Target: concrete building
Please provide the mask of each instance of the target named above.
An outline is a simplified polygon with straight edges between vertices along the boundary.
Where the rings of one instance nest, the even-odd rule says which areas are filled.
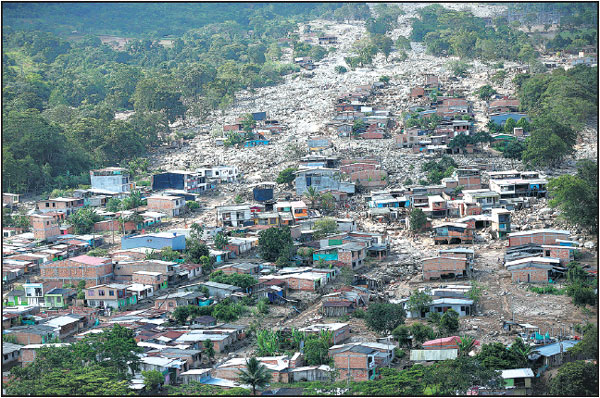
[[[462,190],[464,202],[471,203],[479,203],[484,211],[490,209],[494,207],[498,207],[499,203],[500,195],[496,192],[491,190],[485,189],[476,189],[472,190]]]
[[[137,296],[131,292],[126,290],[129,285],[112,283],[114,284],[104,284],[90,287],[85,289],[85,299],[89,307],[95,307],[120,309],[137,303]]]
[[[511,212],[505,209],[498,208],[494,208],[492,211],[492,230],[498,234],[498,238],[504,239],[511,230]]]
[[[158,191],[168,189],[182,190],[187,193],[199,193],[204,192],[207,188],[206,178],[203,173],[175,170],[152,175],[152,191]]]
[[[250,206],[246,204],[242,205],[216,206],[217,216],[217,222],[219,226],[231,226],[235,227],[244,225],[251,222],[253,224]]]
[[[307,191],[309,187],[313,187],[318,192],[326,190],[335,190],[351,194],[355,194],[355,184],[347,182],[341,181],[340,172],[338,169],[317,168],[308,168],[304,169],[301,169],[296,172],[295,184],[296,188],[296,194],[300,196],[304,195]]]
[[[116,193],[121,193],[130,192],[134,189],[135,185],[134,183],[130,181],[130,175],[128,169],[117,167],[108,167],[103,169],[91,170],[90,175],[91,185],[93,189],[101,189]]]
[[[161,250],[167,247],[173,250],[185,250],[186,244],[185,235],[181,234],[165,232],[159,232],[157,233],[125,236],[121,238],[121,249],[125,250],[144,247],[142,248],[150,248],[158,250]]]

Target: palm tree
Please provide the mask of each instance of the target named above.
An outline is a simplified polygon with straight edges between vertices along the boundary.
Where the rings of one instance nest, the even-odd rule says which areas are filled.
[[[459,355],[462,356],[467,356],[469,352],[471,352],[474,347],[475,343],[475,339],[473,337],[469,336],[464,336],[462,337],[461,338],[461,342],[458,343],[459,351]]]
[[[313,210],[315,206],[315,202],[320,198],[320,194],[319,193],[314,187],[310,186],[311,187],[308,187],[307,191],[304,195],[311,203],[311,208],[313,208]]]
[[[271,379],[271,374],[269,370],[254,357],[253,357],[246,361],[246,369],[240,369],[239,381],[242,383],[252,385],[253,395],[256,395],[256,387],[264,388]]]

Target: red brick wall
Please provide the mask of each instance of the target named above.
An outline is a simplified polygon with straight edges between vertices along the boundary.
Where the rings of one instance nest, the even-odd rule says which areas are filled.
[[[12,334],[16,337],[16,340],[17,344],[27,345],[32,344],[41,344],[42,342],[42,336],[35,334],[28,333],[22,332]]]
[[[352,252],[340,251],[338,251],[338,261],[343,263],[351,267],[352,263]]]
[[[447,257],[437,257],[435,258],[427,259],[423,261],[423,277],[426,281],[432,278],[439,278],[442,274],[446,274],[452,272],[455,274],[461,274],[466,268],[466,260]]]
[[[94,224],[94,232],[105,231],[115,231],[117,232],[121,230],[123,226],[118,220],[104,220],[106,221],[101,221]],[[136,225],[132,222],[124,222],[124,226],[126,231],[137,231]]]
[[[314,281],[306,279],[303,279],[292,277],[288,279],[287,278],[288,286],[289,288],[295,290],[301,290],[314,291]]]
[[[154,285],[160,284],[165,281],[165,276],[161,274],[157,280],[156,276],[146,275],[133,273],[132,276],[132,282],[135,283]]]
[[[36,356],[36,351],[33,349],[21,349],[19,360],[20,363],[24,366],[34,361],[34,360]]]
[[[567,264],[571,260],[571,256],[570,254],[571,250],[566,248],[544,248],[544,256],[548,257],[559,258],[560,260],[561,265]],[[550,250],[550,255],[546,256],[546,251]]]
[[[387,172],[383,170],[364,170],[362,171],[357,171],[350,174],[350,180],[360,185],[372,187],[373,186],[383,186],[387,185],[387,178],[383,181],[381,177],[387,177]],[[369,182],[369,177],[371,179]]]
[[[515,270],[511,271],[512,277],[512,282],[528,282],[528,274],[531,283],[548,283],[548,270],[541,269],[535,268],[526,268],[524,269]]]
[[[464,186],[464,189],[480,189],[481,187],[481,177],[479,176],[464,176],[462,177],[458,177],[458,185]]]
[[[349,164],[341,166],[340,167],[340,171],[343,173],[350,174],[358,171],[367,170],[375,170],[376,168],[376,164],[372,163],[365,163],[361,162],[359,163]]]
[[[363,354],[348,352],[336,354],[333,355],[335,367],[339,372],[337,380],[344,380],[348,379],[348,368],[350,368],[350,379],[354,381],[363,381],[368,380],[367,355]]]
[[[113,267],[111,262],[97,266],[89,265],[77,262],[70,259],[58,261],[49,264],[40,266],[40,275],[43,280],[56,280],[74,282],[72,281],[86,280],[86,285],[91,286],[105,282],[108,280],[112,273]]]
[[[568,239],[568,236],[565,236],[565,234],[561,234],[549,232],[532,233],[526,235],[516,236],[509,236],[509,247],[522,245],[530,243],[542,244],[547,245],[551,245],[556,243],[556,239]]]

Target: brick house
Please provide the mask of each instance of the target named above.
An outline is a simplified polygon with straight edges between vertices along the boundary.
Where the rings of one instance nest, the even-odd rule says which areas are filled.
[[[334,360],[334,367],[339,371],[336,380],[342,380],[365,381],[377,378],[379,368],[387,366],[394,359],[394,345],[388,344],[372,343],[352,343],[341,345],[335,345],[329,348],[329,356]]]
[[[165,275],[168,282],[174,277],[174,267],[177,263],[168,261],[158,260],[142,260],[140,261],[116,261],[114,267],[114,275],[116,280],[123,281],[130,281],[136,271],[144,271],[157,272]]]
[[[252,263],[229,263],[231,264],[226,264],[214,270],[217,271],[222,271],[226,274],[232,274],[236,273],[240,274],[257,275],[260,271],[260,265]]]
[[[557,245],[542,245],[543,257],[559,258],[561,266],[566,266],[570,262],[574,260],[574,254],[575,248],[573,247]]]
[[[557,243],[557,240],[568,240],[571,232],[564,230],[540,229],[524,231],[509,233],[508,235],[509,243],[509,247],[514,246],[518,246],[533,243],[540,245],[553,245]]]
[[[434,233],[434,240],[435,244],[444,244],[467,243],[472,243],[473,239],[473,233],[472,229],[468,228],[468,224],[462,223],[444,223],[433,227]]]
[[[558,259],[547,257],[529,257],[507,262],[506,265],[507,269],[511,272],[511,277],[513,282],[542,283],[548,283],[550,278],[553,274],[553,270],[555,267],[560,265],[560,259]]]
[[[366,257],[366,247],[362,244],[354,242],[350,242],[334,246],[326,246],[318,250],[313,253],[313,262],[318,262],[322,260],[330,264],[334,264],[349,267],[347,268],[356,269],[361,268],[364,264],[364,260]]]
[[[199,292],[178,292],[176,293],[170,293],[166,295],[158,297],[154,300],[154,308],[164,310],[170,312],[174,311],[176,307],[180,306],[191,305],[199,305],[199,297],[203,296],[203,294]]]
[[[58,337],[58,333],[53,326],[43,325],[28,325],[24,326],[18,326],[3,330],[3,335],[11,335],[15,336],[17,344],[27,345],[30,344],[44,344],[49,342],[56,337]]]
[[[350,174],[350,181],[354,182],[356,185],[369,188],[384,187],[388,184],[388,173],[384,170],[371,170],[367,169],[365,170],[355,171]]]
[[[411,89],[410,96],[412,98],[421,98],[425,96],[425,91],[423,87],[415,87]]]
[[[432,257],[423,259],[423,279],[426,280],[437,279],[447,277],[469,277],[471,273],[471,268],[468,264],[466,258],[463,258],[445,255],[445,256]]]
[[[288,374],[290,361],[287,356],[283,355],[282,356],[264,357],[257,357],[257,360],[269,370],[272,377],[270,382],[289,383]],[[217,367],[214,372],[214,377],[230,380],[239,380],[239,371],[246,368],[246,358],[232,358]]]
[[[178,216],[182,210],[185,205],[185,201],[183,197],[176,196],[172,196],[164,195],[160,196],[151,196],[147,198],[147,208],[148,210],[160,212],[166,214],[171,217]]]
[[[77,333],[82,330],[85,326],[85,318],[83,315],[71,314],[60,316],[47,320],[44,324],[48,326],[54,327],[57,332],[58,330],[58,337],[62,339]]]
[[[46,264],[40,266],[40,275],[43,280],[52,281],[60,281],[64,283],[76,283],[83,279],[86,283],[86,286],[95,285],[109,281],[113,276],[113,266],[111,258],[95,257],[83,255]]]
[[[302,328],[298,329],[299,332],[303,332],[307,334],[319,334],[323,330],[327,331],[331,331],[333,335],[330,344],[339,344],[347,340],[350,336],[350,325],[347,323],[328,323],[326,324],[314,324],[307,327]]]
[[[46,240],[51,240],[61,235],[58,223],[55,220],[52,216],[40,215],[35,214],[30,216],[30,220],[32,227],[33,234],[35,239]]]
[[[284,280],[290,290],[296,290],[315,291],[321,287],[326,286],[328,279],[327,273],[309,271],[311,272],[298,272],[281,275],[272,275],[261,277],[259,281],[264,282],[275,279]]]
[[[69,216],[80,208],[84,206],[84,199],[80,198],[64,198],[60,197],[51,199],[39,201],[37,204],[37,208],[39,212],[43,213],[52,212],[57,212],[66,213],[67,216]]]
[[[145,271],[135,271],[132,275],[132,283],[136,283],[146,285],[151,285],[154,291],[167,288],[167,284],[168,284],[166,275],[159,272]]]
[[[12,208],[16,206],[20,203],[20,196],[19,194],[7,193],[2,193],[2,204],[3,206]]]

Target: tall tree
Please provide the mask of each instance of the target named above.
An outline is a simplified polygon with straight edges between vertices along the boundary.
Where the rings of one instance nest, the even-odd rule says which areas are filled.
[[[239,379],[240,383],[248,384],[252,386],[253,395],[256,395],[256,389],[257,387],[261,388],[265,387],[270,380],[272,376],[269,370],[254,357],[253,357],[246,361],[246,368],[239,371]]]
[[[598,214],[599,210],[598,205],[598,168],[597,163],[590,160],[586,160],[578,163],[578,170],[576,176],[564,175],[550,180],[548,185],[549,195],[551,199],[549,203],[551,207],[557,208],[561,210],[562,216],[568,223],[575,225],[580,225],[588,229],[593,233],[598,232]]]

